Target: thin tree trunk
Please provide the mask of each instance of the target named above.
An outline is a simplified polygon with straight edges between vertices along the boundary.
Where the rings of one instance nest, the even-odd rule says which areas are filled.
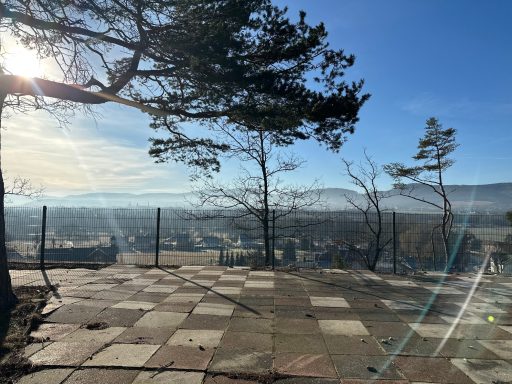
[[[12,289],[12,286],[7,261],[6,237],[5,224],[5,212],[4,208],[5,188],[3,177],[1,159],[1,135],[0,137],[0,311],[4,311],[12,307],[17,301]],[[1,123],[2,111],[5,98],[5,95],[0,95],[0,131],[1,129]]]

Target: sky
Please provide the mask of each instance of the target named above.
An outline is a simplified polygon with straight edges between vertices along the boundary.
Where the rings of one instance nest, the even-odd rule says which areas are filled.
[[[512,181],[510,166],[512,158],[512,26],[512,2],[505,0],[478,1],[474,0],[319,0],[278,0],[276,4],[289,7],[290,17],[295,18],[299,10],[306,10],[308,23],[325,22],[332,48],[340,48],[356,56],[356,64],[347,71],[347,80],[365,79],[364,91],[373,95],[361,110],[356,130],[338,154],[331,153],[314,142],[300,143],[290,148],[307,162],[302,169],[286,176],[285,181],[299,185],[317,180],[325,187],[353,188],[343,170],[341,158],[359,162],[365,149],[379,165],[397,161],[411,164],[427,118],[435,115],[445,127],[456,128],[459,147],[453,156],[457,163],[446,173],[446,181],[451,184],[485,184]],[[11,116],[3,121],[2,140],[2,163],[8,178],[19,176],[32,179],[33,184],[44,186],[46,195],[62,195],[95,192],[182,192],[191,190],[188,170],[182,165],[173,163],[155,164],[147,153],[149,146],[148,139],[152,134],[147,116],[125,107],[109,104],[97,108],[98,117],[77,116],[66,129],[43,113]],[[240,166],[232,161],[223,165],[221,178],[228,180],[237,174]],[[383,174],[379,186],[384,189],[391,187],[391,180]],[[4,46],[12,51],[17,48],[3,35]]]

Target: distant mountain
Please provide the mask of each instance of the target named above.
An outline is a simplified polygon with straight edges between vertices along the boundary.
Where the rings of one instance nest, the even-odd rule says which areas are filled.
[[[142,194],[120,193],[88,193],[61,197],[47,196],[37,200],[24,200],[20,198],[11,198],[9,205],[38,206],[81,207],[110,208],[143,207],[174,207],[191,208],[194,200],[194,193],[146,193]],[[455,210],[470,212],[502,212],[512,209],[512,183],[500,183],[484,185],[451,185],[446,187],[450,192],[451,201]],[[322,190],[322,196],[328,209],[334,209],[338,210],[350,208],[345,197],[349,196],[357,201],[362,201],[362,195],[353,190],[337,188],[327,188]],[[387,191],[395,195],[383,201],[384,208],[400,211],[428,212],[437,210],[431,206],[403,196],[398,195],[397,191]],[[434,202],[441,202],[430,188],[418,185],[408,185],[415,195]]]

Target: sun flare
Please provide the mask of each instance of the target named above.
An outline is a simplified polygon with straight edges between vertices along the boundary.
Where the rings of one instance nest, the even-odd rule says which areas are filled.
[[[3,66],[7,72],[16,75],[27,77],[40,77],[42,74],[42,69],[40,61],[33,52],[21,47],[16,47],[10,51],[5,53]]]

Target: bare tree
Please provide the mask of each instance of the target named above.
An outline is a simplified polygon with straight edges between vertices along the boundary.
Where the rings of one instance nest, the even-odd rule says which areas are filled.
[[[450,259],[451,253],[449,239],[453,222],[452,206],[449,197],[451,191],[446,189],[444,178],[444,172],[454,164],[454,160],[449,157],[458,146],[455,140],[456,131],[453,127],[444,129],[436,118],[432,117],[426,121],[425,134],[419,141],[417,154],[413,156],[414,160],[420,162],[420,165],[409,167],[401,163],[392,163],[384,166],[385,171],[395,180],[395,186],[402,195],[429,205],[442,211],[442,221],[432,232],[432,242],[434,243],[433,237],[436,229],[440,228],[443,242],[443,248],[445,263],[445,270],[450,269]],[[439,197],[440,201],[431,201],[417,194],[416,186],[422,186],[431,190]],[[414,184],[405,184],[404,180]]]
[[[272,211],[276,211],[275,216],[276,221],[290,215],[294,212],[320,204],[320,188],[316,182],[308,186],[286,185],[281,178],[282,174],[293,172],[302,166],[304,162],[292,154],[287,156],[280,153],[281,147],[274,142],[276,135],[272,132],[248,130],[239,127],[235,129],[227,125],[218,125],[218,130],[230,138],[226,155],[227,160],[238,160],[241,164],[237,177],[227,183],[207,177],[199,177],[196,192],[199,206],[210,206],[226,209],[240,209],[243,215],[256,219],[262,230],[264,242],[265,264],[269,264],[271,260],[271,233]]]
[[[356,166],[351,162],[344,159],[342,160],[345,166],[346,173],[349,177],[351,182],[361,191],[363,201],[359,201],[356,197],[346,194],[345,197],[349,205],[358,211],[363,215],[366,226],[371,236],[367,247],[362,249],[354,244],[348,243],[349,248],[356,252],[361,256],[369,270],[374,271],[381,255],[386,246],[391,242],[392,238],[387,238],[383,232],[384,227],[383,222],[383,212],[382,201],[390,196],[389,192],[380,191],[376,183],[378,178],[382,173],[381,169],[369,155],[365,149],[364,154],[364,160]]]

